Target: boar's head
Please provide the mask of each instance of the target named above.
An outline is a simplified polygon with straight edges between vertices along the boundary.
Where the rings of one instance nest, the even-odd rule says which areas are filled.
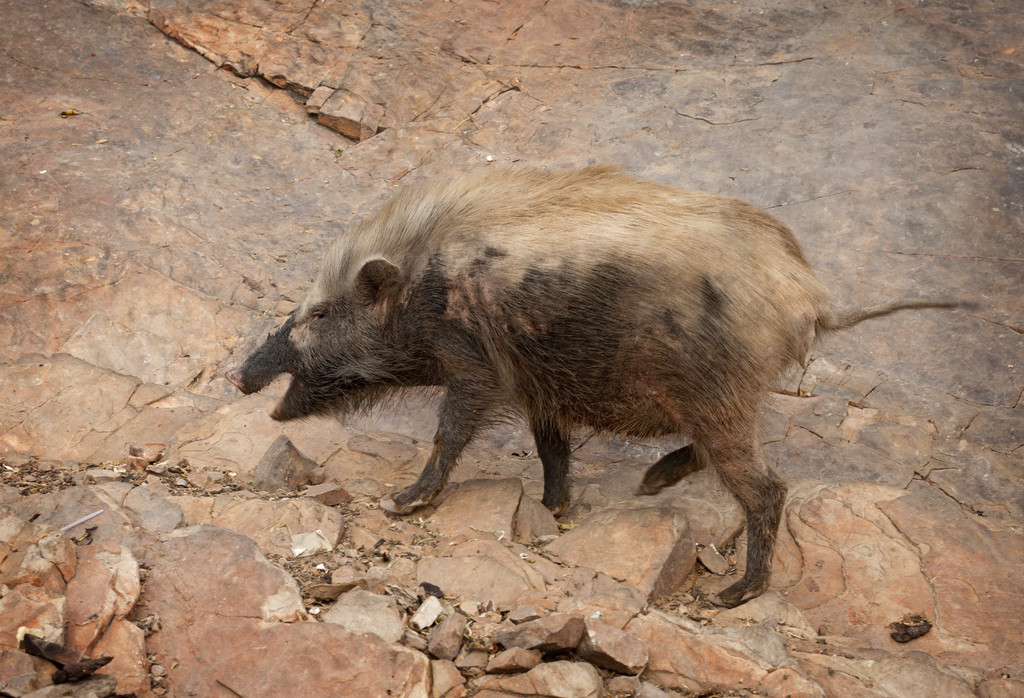
[[[344,413],[373,402],[384,388],[402,384],[401,376],[406,364],[389,320],[397,297],[399,269],[389,261],[378,258],[366,261],[356,274],[355,279],[339,292],[325,294],[316,287],[287,321],[247,358],[242,366],[227,373],[225,377],[245,394],[259,391],[282,373],[291,374],[291,382],[285,394],[270,415],[274,420],[283,421],[314,415]]]

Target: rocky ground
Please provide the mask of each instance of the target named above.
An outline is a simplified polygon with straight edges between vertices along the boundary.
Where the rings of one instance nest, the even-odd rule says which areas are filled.
[[[52,0],[48,4],[0,0],[0,694],[14,696],[544,695],[1013,696],[1023,695],[1024,537],[1024,262],[1023,17],[1006,2],[894,4],[877,0],[842,4],[516,0],[499,4],[230,0]],[[432,439],[431,395],[412,395],[395,410],[340,424],[327,419],[280,426],[265,416],[284,384],[240,398],[222,374],[297,305],[328,240],[406,184],[477,167],[578,165],[608,161],[656,181],[737,196],[769,210],[794,228],[814,266],[846,307],[896,296],[957,296],[978,302],[975,310],[906,313],[865,323],[830,340],[767,403],[762,417],[765,452],[791,484],[770,593],[737,609],[719,610],[705,599],[742,575],[745,542],[738,507],[709,471],[649,499],[632,494],[646,466],[679,443],[578,434],[571,509],[556,521],[539,505],[542,471],[528,434],[519,424],[495,428],[472,446],[437,506],[396,518],[376,507],[381,494],[414,481]],[[53,687],[54,662],[28,652],[54,657],[64,673],[93,676]],[[23,629],[66,648],[41,651]]]

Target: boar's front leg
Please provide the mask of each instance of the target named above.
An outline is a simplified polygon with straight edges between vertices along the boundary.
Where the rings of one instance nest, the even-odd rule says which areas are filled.
[[[539,420],[531,420],[531,427],[540,458],[543,464],[544,482],[543,505],[556,515],[562,513],[568,505],[570,497],[569,476],[568,477],[571,451],[568,437],[564,433],[557,425]]]
[[[451,385],[447,389],[440,408],[438,428],[434,438],[432,453],[418,479],[414,484],[380,500],[379,505],[382,509],[397,514],[404,515],[430,503],[446,485],[462,451],[486,420],[489,412],[486,401],[481,398],[481,392],[466,386]]]

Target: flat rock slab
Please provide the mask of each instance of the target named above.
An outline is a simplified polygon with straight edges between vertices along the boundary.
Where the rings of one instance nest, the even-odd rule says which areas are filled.
[[[610,509],[595,513],[546,547],[547,551],[568,563],[596,569],[639,589],[651,599],[676,592],[695,564],[696,551],[689,533],[687,518],[680,509],[666,508]]]

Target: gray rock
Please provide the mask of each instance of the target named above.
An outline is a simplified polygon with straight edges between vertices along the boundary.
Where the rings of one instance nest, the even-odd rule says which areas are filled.
[[[429,633],[427,649],[432,656],[438,659],[454,660],[458,655],[462,646],[463,636],[468,620],[465,616],[457,612],[449,614]]]
[[[302,455],[287,436],[281,435],[273,443],[260,460],[254,471],[252,484],[254,488],[265,491],[274,492],[281,489],[294,490],[311,483],[313,473],[319,466],[316,462]]]
[[[643,671],[648,661],[648,652],[646,644],[638,638],[598,620],[586,618],[583,635],[577,651],[580,658],[602,668],[620,673],[636,675]]]
[[[47,686],[22,695],[21,698],[103,698],[114,695],[117,689],[118,682],[116,677],[105,674],[95,674],[81,681]]]
[[[157,493],[148,486],[140,486],[132,489],[126,496],[123,505],[140,527],[155,531],[170,531],[183,524],[184,518],[180,506]]]
[[[405,627],[396,603],[392,597],[379,595],[360,589],[353,589],[340,596],[338,600],[322,617],[323,622],[336,623],[354,632],[373,634],[387,642],[398,642],[405,635]]]

